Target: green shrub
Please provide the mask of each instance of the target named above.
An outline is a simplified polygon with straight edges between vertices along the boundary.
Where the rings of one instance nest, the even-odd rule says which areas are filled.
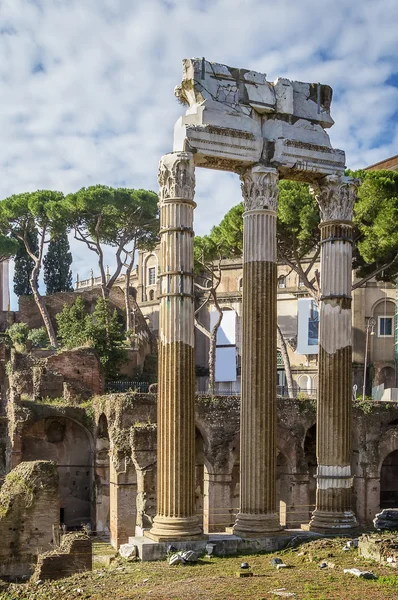
[[[28,337],[29,332],[29,328],[27,324],[23,323],[13,323],[6,331],[6,333],[9,337],[13,345],[17,351],[22,352],[26,351],[26,344]]]
[[[41,328],[31,329],[28,334],[27,338],[31,343],[33,347],[41,348],[45,348],[49,346],[49,340],[46,328],[42,326]]]

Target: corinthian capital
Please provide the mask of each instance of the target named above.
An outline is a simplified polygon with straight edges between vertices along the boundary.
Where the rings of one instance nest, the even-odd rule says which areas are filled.
[[[245,211],[266,209],[277,212],[278,198],[279,193],[278,186],[279,175],[277,170],[273,168],[269,168],[259,165],[247,170],[241,177],[242,182],[241,186]]]
[[[316,186],[311,186],[311,191],[314,195],[319,206],[321,215],[321,221],[328,221],[332,220],[343,221],[351,221],[353,217],[353,207],[356,197],[357,189],[360,184],[360,180],[349,177],[331,175],[326,177]]]
[[[193,201],[195,188],[195,170],[192,153],[186,152],[175,152],[164,155],[160,160],[158,177],[159,187],[159,201],[161,202],[171,198],[180,198]]]

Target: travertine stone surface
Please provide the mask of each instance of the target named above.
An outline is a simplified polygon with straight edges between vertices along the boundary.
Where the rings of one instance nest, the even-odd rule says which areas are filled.
[[[322,532],[352,528],[358,524],[352,510],[351,439],[352,369],[351,273],[352,245],[352,214],[356,191],[359,181],[351,178],[330,176],[326,178],[314,192],[321,211],[321,289],[319,355],[319,379],[317,413],[317,485],[316,506],[310,525],[311,530]]]
[[[278,192],[278,172],[274,169],[257,166],[242,175],[242,190],[245,206],[244,220],[243,283],[242,371],[240,476],[241,502],[233,532],[243,537],[263,535],[281,530],[276,507],[276,397],[277,353],[276,332],[277,315],[276,308],[277,275],[276,258],[276,224]]]
[[[158,430],[158,445],[157,512],[153,526],[148,535],[157,541],[192,538],[201,533],[195,513],[194,494],[195,445],[194,412],[195,377],[194,368],[193,241],[193,213],[195,205],[193,200],[195,183],[193,156],[186,152],[177,152],[166,155],[161,159],[159,171],[160,243],[160,268],[161,290],[159,316],[160,329],[159,360]]]
[[[237,171],[260,162],[279,169],[281,174],[292,179],[315,181],[326,175],[344,173],[345,153],[332,148],[326,129],[334,124],[330,114],[332,90],[329,86],[316,83],[306,83],[280,78],[273,82],[267,81],[265,74],[215,63],[201,59],[196,58],[183,60],[183,81],[174,91],[181,103],[188,106],[186,114],[177,121],[174,132],[174,151],[194,150],[195,165],[224,170]]]

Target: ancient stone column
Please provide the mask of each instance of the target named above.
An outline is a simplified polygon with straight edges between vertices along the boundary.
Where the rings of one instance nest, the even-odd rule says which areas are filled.
[[[240,436],[240,509],[233,530],[235,534],[243,537],[264,535],[281,530],[276,505],[276,442],[277,334],[277,267],[276,228],[278,193],[278,170],[261,166],[255,166],[245,172],[241,178],[244,204],[243,297],[241,397]]]
[[[165,155],[160,162],[159,175],[160,239],[160,261],[159,362],[157,474],[157,514],[148,536],[158,541],[167,540],[189,539],[201,533],[195,513],[194,477],[195,461],[195,427],[194,420],[195,398],[194,337],[193,274],[194,263],[193,254],[194,234],[193,230],[194,194],[195,182],[193,158],[191,153],[177,152]]]
[[[352,509],[351,439],[352,371],[352,325],[351,302],[352,272],[352,224],[353,206],[359,181],[348,177],[326,176],[314,191],[321,213],[321,285],[319,351],[319,381],[317,407],[317,482],[316,505],[310,524],[310,529],[319,532],[344,531],[358,525]]]

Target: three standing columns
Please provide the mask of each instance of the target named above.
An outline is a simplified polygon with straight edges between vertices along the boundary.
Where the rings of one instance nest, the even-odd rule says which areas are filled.
[[[316,507],[310,523],[310,529],[322,533],[342,531],[355,527],[357,523],[352,507],[351,442],[352,368],[352,326],[351,305],[352,267],[352,224],[353,206],[359,181],[348,177],[329,176],[324,178],[318,188],[313,190],[320,208],[321,216],[321,286],[319,352],[319,379],[317,409],[317,480]]]
[[[192,154],[187,152],[176,152],[163,156],[159,166],[160,248],[160,273],[161,287],[159,317],[159,380],[158,409],[157,490],[157,512],[152,529],[145,534],[157,541],[191,539],[201,534],[195,511],[194,481],[195,469],[195,425],[194,421],[195,399],[194,322],[193,276],[194,264],[193,252],[194,238],[193,225],[195,174]]]
[[[244,537],[266,535],[280,530],[279,515],[276,506],[276,457],[277,381],[277,260],[276,227],[278,196],[278,170],[255,165],[241,176],[244,205],[243,294],[241,419],[240,426],[240,509],[233,530],[234,534]]]

